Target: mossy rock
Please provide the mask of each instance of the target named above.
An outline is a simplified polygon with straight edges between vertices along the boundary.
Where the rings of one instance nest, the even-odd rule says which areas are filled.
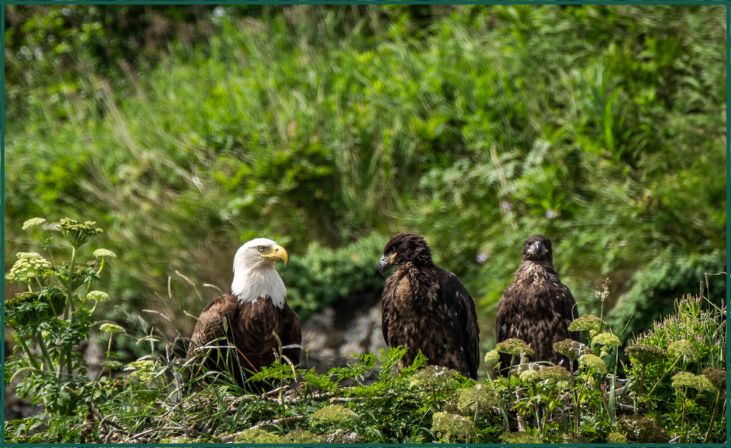
[[[650,443],[656,443],[667,442],[669,438],[663,427],[654,418],[642,416],[623,416],[618,421],[619,426],[622,433],[626,434],[627,440],[631,442]]]
[[[321,437],[306,430],[296,429],[286,434],[280,436],[281,443],[287,443],[306,444],[313,443],[318,444],[322,442]]]
[[[460,415],[446,412],[436,412],[432,418],[432,432],[438,436],[440,441],[447,442],[470,442],[474,440],[476,436],[476,429],[475,425],[470,419]]]
[[[249,428],[236,434],[234,438],[234,443],[283,443],[281,436],[261,429]]]
[[[363,440],[359,434],[355,432],[342,429],[338,429],[330,433],[326,434],[322,436],[321,441],[322,443],[335,444],[347,444],[362,443]]]
[[[409,388],[419,391],[426,391],[430,392],[445,391],[458,388],[465,379],[459,372],[445,367],[429,365],[419,370],[413,374],[410,380]]]
[[[514,432],[510,433],[505,433],[500,436],[500,440],[504,443],[513,444],[542,444],[543,442],[541,438],[524,432]]]
[[[341,405],[330,405],[322,408],[313,413],[310,419],[312,427],[325,427],[329,426],[342,427],[350,427],[354,421],[358,418],[358,414],[351,410]]]

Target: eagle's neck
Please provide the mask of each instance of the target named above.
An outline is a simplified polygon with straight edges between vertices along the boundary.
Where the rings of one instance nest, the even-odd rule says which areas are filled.
[[[524,279],[536,276],[550,278],[551,280],[558,279],[558,275],[554,269],[550,260],[542,261],[525,260],[524,258],[519,266],[519,267],[515,274],[515,279]]]
[[[286,289],[282,280],[276,270],[272,267],[258,267],[254,269],[239,269],[235,270],[234,277],[231,287],[232,294],[239,302],[253,302],[260,299],[270,298],[274,306],[281,308],[285,305]]]

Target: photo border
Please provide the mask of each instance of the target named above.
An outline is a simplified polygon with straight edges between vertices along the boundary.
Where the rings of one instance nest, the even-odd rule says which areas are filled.
[[[725,6],[725,43],[726,141],[725,145],[726,157],[725,169],[726,185],[726,250],[725,257],[726,353],[726,441],[722,443],[631,443],[623,444],[601,443],[562,443],[550,445],[570,447],[594,447],[627,446],[652,448],[669,447],[726,447],[731,445],[731,363],[731,313],[728,306],[731,301],[731,219],[731,122],[729,118],[731,107],[731,0],[527,0],[454,0],[450,1],[418,0],[401,1],[365,0],[344,1],[340,0],[307,0],[295,1],[273,0],[220,0],[216,1],[186,0],[36,0],[0,0],[0,31],[2,35],[0,46],[3,56],[0,66],[2,73],[0,77],[0,107],[2,111],[0,119],[0,208],[5,218],[5,115],[5,7],[10,5],[17,6],[54,5],[61,6],[110,5],[138,6],[142,5],[165,6],[207,5],[211,6],[262,5],[282,6],[303,5],[329,5],[333,6],[360,5],[378,6],[383,5],[511,5],[557,6],[566,5],[701,6]],[[214,447],[246,446],[269,447],[291,446],[296,447],[365,446],[419,447],[428,446],[450,446],[501,447],[511,446],[528,447],[546,445],[493,443],[485,444],[445,444],[429,443],[419,444],[401,443],[367,444],[305,444],[195,443],[182,444],[96,443],[81,444],[71,443],[31,443],[25,444],[5,443],[5,386],[0,391],[0,445],[26,447],[89,447],[108,446],[131,447],[182,447],[191,446]],[[3,310],[0,314],[0,326],[3,330],[0,334],[0,372],[5,380],[5,278],[3,274],[3,289],[0,293],[0,300]],[[0,236],[2,240],[2,252],[0,256],[0,265],[5,273],[5,219],[0,225]]]

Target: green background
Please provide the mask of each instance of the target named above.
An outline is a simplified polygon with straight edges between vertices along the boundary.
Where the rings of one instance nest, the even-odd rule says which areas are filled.
[[[704,288],[715,301],[722,297],[723,278],[711,275],[724,270],[724,12],[721,7],[601,6],[539,7],[480,6],[296,7],[8,7],[6,11],[6,256],[10,267],[16,251],[28,249],[19,225],[29,217],[94,219],[109,232],[103,245],[120,255],[108,279],[113,300],[108,318],[133,321],[141,308],[154,308],[178,317],[167,330],[185,332],[192,320],[183,318],[183,310],[195,315],[214,291],[205,289],[203,302],[185,282],[173,282],[173,300],[166,299],[169,276],[178,270],[196,284],[211,283],[225,290],[231,282],[231,257],[240,244],[256,235],[273,238],[290,250],[291,262],[283,272],[291,303],[304,318],[328,304],[362,292],[378,296],[383,280],[374,274],[379,255],[389,235],[404,229],[426,235],[439,264],[459,275],[478,304],[484,343],[491,343],[494,308],[519,261],[521,244],[528,235],[542,232],[554,240],[556,266],[585,313],[600,311],[595,291],[609,279],[608,319],[624,338],[672,309],[673,298]]]

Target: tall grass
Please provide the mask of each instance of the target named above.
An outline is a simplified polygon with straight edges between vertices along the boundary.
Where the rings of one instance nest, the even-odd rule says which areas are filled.
[[[605,7],[463,7],[450,9],[358,8],[354,16],[330,9],[319,13],[307,8],[268,9],[259,15],[239,15],[228,9],[211,23],[216,28],[207,41],[172,41],[167,52],[112,77],[92,65],[50,83],[46,72],[31,70],[11,88],[24,106],[8,116],[8,255],[23,241],[18,224],[30,216],[84,215],[102,223],[124,268],[115,271],[111,291],[122,311],[133,312],[165,288],[165,278],[178,269],[198,283],[229,284],[231,256],[242,241],[261,234],[278,240],[297,258],[317,249],[313,242],[337,248],[377,231],[384,235],[403,229],[425,233],[440,264],[462,276],[483,310],[491,310],[518,263],[520,243],[528,234],[542,232],[555,240],[557,267],[585,310],[595,306],[592,292],[606,277],[611,280],[613,299],[636,287],[644,267],[705,257],[709,271],[720,271],[723,228],[723,41],[721,8]],[[638,301],[670,301],[698,281],[691,278],[671,292],[642,289]],[[632,299],[626,313],[646,313]],[[198,306],[192,295],[182,305]]]

